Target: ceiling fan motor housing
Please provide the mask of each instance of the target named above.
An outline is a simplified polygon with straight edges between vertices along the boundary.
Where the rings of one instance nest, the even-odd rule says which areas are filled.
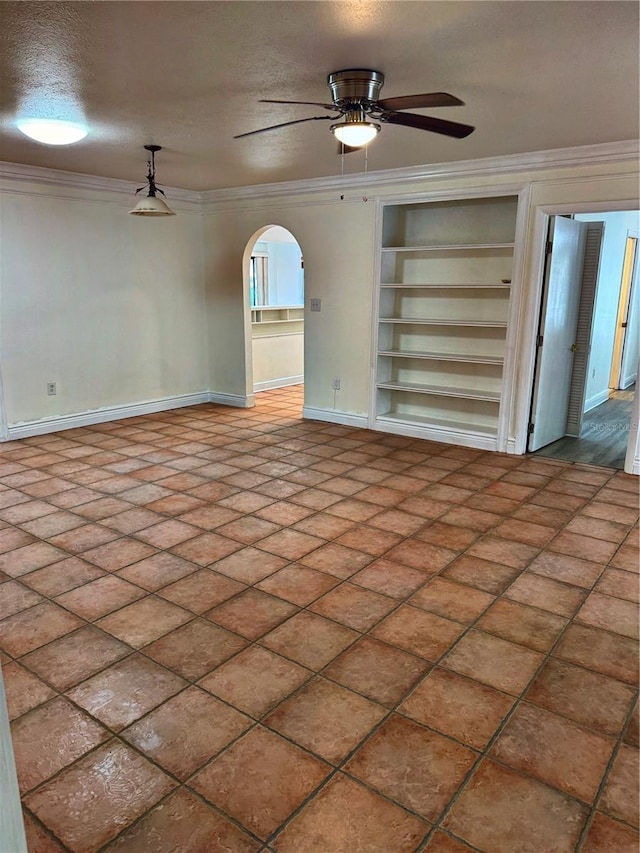
[[[334,103],[341,105],[366,102],[374,102],[378,100],[384,81],[384,76],[381,72],[365,69],[347,69],[330,74],[327,81],[331,91]]]

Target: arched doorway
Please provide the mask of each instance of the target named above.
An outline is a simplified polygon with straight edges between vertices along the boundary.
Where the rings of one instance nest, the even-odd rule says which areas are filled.
[[[243,277],[245,292],[245,309],[247,394],[302,385],[304,381],[304,265],[301,247],[292,233],[280,225],[268,225],[255,232],[247,243],[243,258]]]

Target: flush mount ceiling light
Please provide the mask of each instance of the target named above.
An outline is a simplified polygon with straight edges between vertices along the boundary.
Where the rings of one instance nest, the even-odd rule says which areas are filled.
[[[160,145],[145,145],[144,147],[151,155],[148,165],[147,182],[148,195],[144,198],[139,200],[134,208],[129,213],[140,216],[171,216],[175,215],[163,199],[157,197],[157,193],[165,195],[164,191],[157,186],[155,182],[155,152],[162,150]],[[136,190],[136,194],[145,189],[145,187],[141,187]]]
[[[334,124],[329,128],[338,141],[344,145],[350,147],[360,147],[365,145],[372,141],[380,131],[380,125],[367,120],[366,114],[360,109],[355,109],[346,113],[344,123]]]
[[[23,134],[40,143],[51,145],[68,145],[79,141],[87,136],[88,130],[80,123],[65,120],[38,118],[24,118],[17,121],[17,127]]]

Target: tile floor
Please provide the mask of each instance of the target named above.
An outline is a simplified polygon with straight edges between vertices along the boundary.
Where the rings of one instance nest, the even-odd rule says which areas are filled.
[[[250,853],[264,850],[285,853],[464,853],[638,853],[638,627],[637,480],[618,471],[529,457],[512,457],[300,420],[301,387],[262,393],[252,411],[205,405],[7,443],[0,448],[0,643],[30,853],[170,853]]]

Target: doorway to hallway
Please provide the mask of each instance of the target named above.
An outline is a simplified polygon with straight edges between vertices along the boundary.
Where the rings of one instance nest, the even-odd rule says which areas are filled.
[[[638,210],[569,214],[549,217],[549,231],[530,421],[528,450],[543,456],[624,469],[631,423],[640,348],[638,336],[640,305],[637,277]]]
[[[304,378],[304,266],[301,248],[293,234],[281,226],[272,225],[263,228],[254,234],[247,245],[243,261],[246,298],[245,307],[248,321],[245,326],[247,336],[246,363],[248,394],[294,385],[302,385]]]

